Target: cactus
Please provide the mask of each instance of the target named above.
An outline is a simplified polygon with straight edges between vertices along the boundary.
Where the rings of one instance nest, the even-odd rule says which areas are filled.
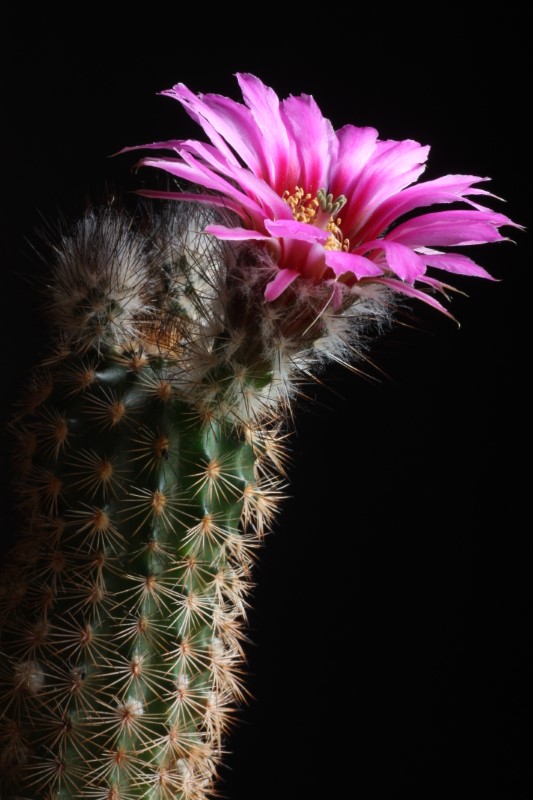
[[[243,680],[246,613],[256,553],[285,493],[286,440],[292,405],[300,387],[332,360],[346,363],[363,358],[368,336],[388,324],[399,293],[417,297],[442,310],[433,296],[414,286],[415,278],[440,291],[444,285],[417,272],[425,257],[428,266],[487,277],[471,260],[420,247],[408,250],[415,222],[402,223],[389,238],[366,219],[366,249],[354,253],[355,236],[342,233],[341,208],[355,226],[352,198],[316,187],[306,193],[299,183],[320,180],[309,168],[278,190],[274,220],[256,211],[271,196],[236,165],[216,134],[221,156],[207,155],[212,173],[191,156],[194,143],[174,143],[182,160],[144,160],[222,194],[179,193],[181,202],[131,216],[113,205],[89,212],[56,244],[48,296],[54,336],[53,349],[37,369],[14,422],[15,460],[23,531],[5,567],[0,601],[1,669],[0,673],[2,798],[9,800],[91,798],[95,800],[164,799],[202,800],[212,791],[236,706],[247,698]],[[494,241],[507,218],[477,207],[467,218],[452,216],[461,238],[468,223],[476,237]],[[433,203],[474,193],[472,176],[450,176],[453,180],[426,189]],[[390,190],[403,214],[413,197],[402,197],[401,177]],[[386,230],[395,215],[378,204],[373,209]],[[214,179],[225,157],[234,182]],[[204,98],[193,113],[217,123]],[[436,221],[425,220],[420,227],[432,243]],[[452,241],[451,217],[441,218],[448,242]],[[263,91],[248,75],[249,98]],[[193,108],[192,96],[181,87],[176,95]]]

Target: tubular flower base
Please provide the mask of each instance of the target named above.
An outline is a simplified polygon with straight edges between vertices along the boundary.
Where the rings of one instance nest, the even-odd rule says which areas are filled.
[[[13,425],[17,482],[24,528],[4,568],[0,599],[0,783],[2,800],[131,800],[201,800],[211,795],[236,707],[246,699],[243,645],[253,562],[285,492],[287,422],[299,387],[331,361],[363,360],[368,338],[389,323],[397,291],[443,308],[428,291],[445,287],[425,274],[426,267],[488,278],[472,260],[429,248],[501,240],[498,228],[510,220],[468,200],[470,210],[437,212],[394,223],[418,206],[487,194],[472,185],[481,179],[454,175],[414,187],[428,152],[414,142],[380,142],[374,130],[349,127],[334,132],[309,96],[282,101],[253,76],[239,76],[247,106],[217,96],[197,97],[180,85],[171,92],[203,126],[212,143],[172,142],[175,158],[144,160],[204,188],[170,195],[182,201],[133,219],[113,206],[87,213],[56,246],[48,300],[56,337],[50,354],[35,371]]]

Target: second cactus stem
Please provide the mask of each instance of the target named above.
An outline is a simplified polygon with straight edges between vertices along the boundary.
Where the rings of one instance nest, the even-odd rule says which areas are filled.
[[[297,300],[288,291],[278,305],[266,305],[261,294],[270,275],[256,252],[232,252],[203,233],[206,213],[194,206],[151,222],[150,232],[135,232],[133,220],[113,209],[89,213],[58,247],[49,299],[57,335],[52,353],[36,371],[14,426],[19,493],[25,529],[5,567],[0,604],[2,738],[3,798],[126,800],[131,798],[200,800],[210,792],[235,706],[244,699],[242,639],[252,566],[260,540],[273,521],[283,491],[285,416],[300,374],[307,378],[328,352],[339,358],[349,345],[353,323],[347,310],[329,311],[327,293],[311,292]],[[361,304],[361,320],[380,318],[381,299],[366,298]]]

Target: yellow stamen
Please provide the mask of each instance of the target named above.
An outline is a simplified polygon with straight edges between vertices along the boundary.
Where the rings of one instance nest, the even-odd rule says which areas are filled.
[[[330,235],[323,248],[327,250],[348,252],[350,245],[349,239],[344,238],[341,228],[342,221],[340,217],[335,218],[334,214],[346,203],[346,198],[342,195],[334,201],[332,194],[327,195],[324,189],[319,190],[315,197],[305,192],[302,187],[296,186],[292,195],[288,190],[284,191],[282,198],[290,207],[295,220],[302,223],[323,225],[325,214],[330,213],[329,219],[325,225],[325,229]]]
[[[324,245],[324,249],[332,251],[341,251],[348,252],[350,244],[349,239],[343,237],[343,234],[340,226],[342,222],[341,217],[334,220],[332,216],[326,226],[326,231],[330,232],[330,235],[327,241]]]
[[[313,223],[320,207],[318,199],[312,197],[311,193],[305,193],[303,188],[296,186],[293,195],[286,189],[281,198],[290,206],[294,219],[299,222],[308,223]]]

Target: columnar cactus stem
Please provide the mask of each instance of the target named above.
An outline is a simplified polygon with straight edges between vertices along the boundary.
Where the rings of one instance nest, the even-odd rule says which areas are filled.
[[[57,336],[56,348],[35,373],[22,410],[14,425],[21,501],[26,527],[6,568],[2,601],[4,797],[201,798],[211,787],[235,704],[244,699],[242,631],[255,551],[274,518],[283,490],[285,412],[298,372],[308,372],[321,360],[320,339],[341,350],[346,320],[322,313],[324,297],[284,298],[259,321],[258,310],[268,273],[257,264],[250,274],[251,250],[236,260],[231,251],[201,232],[207,213],[193,206],[155,222],[150,236],[135,234],[133,221],[111,209],[89,213],[57,250],[51,297]]]

